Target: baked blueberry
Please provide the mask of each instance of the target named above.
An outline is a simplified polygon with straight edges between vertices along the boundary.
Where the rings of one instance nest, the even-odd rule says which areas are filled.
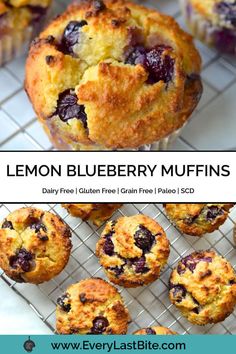
[[[82,121],[84,127],[87,127],[87,116],[84,109],[84,106],[78,104],[78,99],[76,95],[73,91],[72,89],[68,89],[61,93],[60,93],[57,104],[57,108],[55,114],[53,115],[58,115],[62,121],[66,122],[71,119],[76,118]]]
[[[69,312],[64,310],[63,305],[64,307],[65,300],[59,301],[56,312],[56,326],[58,334],[92,334],[96,335],[101,334],[126,334],[129,320],[129,316],[128,311],[125,307],[121,296],[115,287],[100,278],[92,278],[82,280],[78,283],[69,286],[66,292],[66,306],[68,296],[70,305]]]
[[[70,311],[71,307],[70,303],[68,302],[69,298],[69,296],[66,292],[66,294],[64,294],[57,299],[57,303],[63,311],[68,312]]]
[[[212,262],[212,258],[210,257],[206,257],[204,256],[204,252],[199,252],[193,256],[194,255],[189,255],[182,259],[179,263],[177,270],[179,274],[182,274],[188,269],[193,273],[196,267],[199,262],[208,262],[208,263]]]
[[[172,335],[177,334],[177,333],[173,331],[168,328],[159,326],[153,326],[151,327],[140,329],[133,333],[135,335]]]
[[[68,227],[59,217],[52,213],[31,207],[26,207],[12,211],[0,225],[0,267],[4,270],[5,274],[15,281],[35,284],[39,284],[50,280],[61,272],[66,265],[69,259],[71,247],[71,243],[70,239],[71,233]]]
[[[126,59],[125,63],[128,64],[135,65],[139,64],[143,65],[146,70],[148,71],[149,75],[148,79],[148,83],[153,84],[162,81],[167,84],[172,79],[174,71],[174,60],[169,56],[171,55],[164,54],[166,50],[170,51],[173,49],[162,45],[158,45],[150,49],[146,49],[141,46],[135,47]]]
[[[157,279],[169,256],[169,243],[163,229],[152,219],[142,214],[128,217],[122,217],[117,219],[116,223],[108,222],[96,246],[96,253],[104,270],[110,281],[116,284],[126,287],[135,287],[150,283]]]
[[[87,22],[84,20],[80,21],[70,21],[66,27],[62,36],[61,42],[59,45],[59,49],[66,54],[74,54],[73,50],[73,46],[77,43],[78,43],[80,36],[80,30],[83,26],[87,25]]]
[[[155,240],[155,236],[145,227],[146,226],[140,225],[138,230],[135,233],[134,237],[136,246],[140,248],[144,251],[149,252]]]
[[[165,204],[164,206],[168,216],[179,229],[182,232],[194,236],[203,236],[204,234],[213,232],[219,228],[226,220],[229,214],[230,210],[234,204]]]
[[[109,325],[108,319],[102,316],[97,316],[93,321],[93,327],[91,329],[91,334],[102,334],[106,329]]]
[[[203,325],[220,322],[230,315],[233,311],[236,304],[236,275],[234,269],[227,260],[213,251],[207,251],[195,252],[179,262],[172,272],[170,278],[170,288],[169,295],[171,301],[192,324]],[[228,284],[232,281],[232,285]],[[179,271],[180,269],[185,271]]]
[[[113,233],[111,232],[109,233],[105,236],[106,240],[104,244],[104,250],[105,254],[110,255],[108,256],[112,256],[114,252],[114,245],[111,238]]]
[[[24,271],[22,272],[28,272],[31,270],[32,262],[32,261],[34,257],[32,253],[27,251],[25,248],[21,248],[21,249],[17,251],[17,253],[13,256],[10,257],[9,262],[10,266],[15,269],[19,267]]]
[[[223,2],[216,3],[215,8],[217,13],[221,15],[225,21],[229,21],[235,28],[236,26],[236,1],[232,2],[222,1]]]
[[[5,228],[7,228],[13,230],[14,229],[13,225],[11,221],[5,220],[2,225],[1,227],[4,229]]]

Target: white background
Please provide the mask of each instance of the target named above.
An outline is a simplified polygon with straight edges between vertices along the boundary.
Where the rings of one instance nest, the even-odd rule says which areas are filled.
[[[140,202],[140,199],[143,203],[160,202],[235,202],[235,191],[234,187],[236,178],[236,163],[233,157],[233,152],[216,152],[212,153],[208,152],[151,152],[153,153],[145,152],[92,152],[88,153],[78,152],[65,153],[61,152],[1,152],[0,175],[1,181],[0,188],[1,202],[8,202],[82,202]],[[193,165],[194,164],[230,165],[231,175],[228,177],[205,177],[203,174],[198,177],[161,177],[160,173],[156,173],[154,177],[141,177],[137,178],[133,177],[66,177],[66,168],[68,164],[77,165],[81,165],[83,170],[85,165],[126,164],[136,165],[140,164],[159,165],[163,164],[167,166],[174,164],[180,165],[185,164]],[[114,195],[87,194],[73,195],[61,194],[42,194],[42,188],[67,188],[83,187],[86,188],[100,188],[104,187],[115,188],[120,187],[129,188],[168,188],[172,189],[186,187],[190,187],[195,189],[195,194],[161,194],[157,195],[135,194],[131,195],[125,194]],[[11,171],[15,171],[15,165],[22,165],[36,165],[62,165],[64,171],[63,176],[45,177],[7,177],[7,165],[10,165]]]

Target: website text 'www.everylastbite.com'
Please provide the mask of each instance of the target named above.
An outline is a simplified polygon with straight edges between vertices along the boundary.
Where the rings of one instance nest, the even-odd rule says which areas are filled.
[[[111,342],[107,343],[91,342],[89,340],[85,340],[80,342],[50,342],[52,350],[80,350],[93,352],[100,351],[108,353],[115,351],[124,350],[130,351],[131,350],[146,350],[150,351],[163,350],[163,351],[168,350],[173,350],[186,351],[186,343],[167,343],[163,342],[163,343],[152,342],[148,340],[138,340],[133,341],[121,342],[117,343],[115,340]]]

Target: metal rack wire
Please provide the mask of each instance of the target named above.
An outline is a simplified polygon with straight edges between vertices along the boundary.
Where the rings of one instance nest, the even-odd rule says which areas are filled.
[[[182,235],[168,219],[162,206],[158,204],[125,204],[112,216],[112,220],[120,216],[142,213],[150,216],[162,225],[171,243],[171,251],[168,263],[158,280],[148,286],[131,289],[119,288],[131,315],[132,321],[129,327],[129,334],[139,328],[159,324],[170,328],[181,334],[236,334],[236,310],[224,322],[214,325],[209,325],[202,327],[191,325],[170,302],[168,296],[168,282],[171,270],[176,265],[180,258],[196,250],[207,249],[211,248],[229,260],[236,269],[236,252],[233,240],[233,231],[236,221],[236,205],[231,211],[229,218],[217,231],[201,238]],[[58,204],[44,204],[34,206],[51,211],[57,214],[67,223],[71,230],[73,247],[69,263],[60,275],[48,282],[37,286],[28,284],[21,284],[11,281],[4,273],[0,273],[1,279],[9,285],[16,294],[22,297],[35,312],[40,319],[54,332],[55,324],[55,312],[56,300],[66,289],[69,285],[87,277],[97,277],[106,278],[94,252],[96,243],[104,226],[98,228],[89,222],[84,222],[80,219],[71,216]],[[14,204],[0,204],[0,219],[4,218],[10,212],[24,205]]]
[[[214,149],[227,150],[236,150],[234,130],[236,129],[235,113],[236,107],[235,99],[236,79],[236,60],[226,56],[221,56],[215,51],[206,47],[198,41],[196,41],[197,46],[201,54],[203,61],[203,70],[202,75],[204,86],[204,91],[202,99],[197,109],[194,114],[192,121],[184,130],[179,138],[173,146],[174,150],[210,150]],[[49,150],[53,148],[47,137],[37,120],[26,95],[23,88],[25,57],[21,57],[0,68],[0,119],[1,123],[0,140],[0,150]],[[182,27],[185,27],[183,19],[180,13],[178,2],[177,0],[137,0],[137,2],[156,8],[175,17]],[[54,14],[58,13],[73,0],[54,0]]]

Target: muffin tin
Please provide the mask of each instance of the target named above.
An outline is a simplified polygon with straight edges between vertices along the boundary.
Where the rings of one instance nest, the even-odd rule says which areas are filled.
[[[164,269],[159,280],[147,286],[131,289],[119,288],[131,315],[132,321],[128,329],[129,334],[140,328],[156,325],[165,326],[181,334],[236,334],[236,311],[223,322],[213,325],[208,325],[203,327],[191,325],[170,302],[168,295],[168,283],[171,270],[178,262],[180,258],[196,250],[205,250],[211,248],[223,256],[236,268],[236,251],[233,239],[233,230],[236,223],[236,206],[233,207],[227,221],[216,231],[201,238],[186,235],[182,235],[168,219],[161,204],[124,204],[122,208],[118,209],[111,219],[126,215],[127,216],[142,213],[155,219],[164,229],[171,244],[171,250],[168,264]],[[58,204],[34,205],[45,210],[50,210],[62,217],[71,229],[73,246],[72,253],[69,263],[61,274],[52,280],[38,286],[26,284],[19,284],[12,281],[1,271],[0,278],[9,285],[15,293],[21,296],[35,312],[40,319],[54,332],[55,326],[55,314],[56,300],[65,290],[71,284],[85,278],[93,276],[107,279],[94,253],[96,243],[105,225],[98,228],[89,222],[84,222],[80,219],[72,217]],[[0,204],[0,219],[4,218],[11,211],[23,206],[18,204]]]
[[[236,78],[236,60],[230,57],[225,56],[221,56],[215,51],[208,48],[198,41],[195,41],[199,49],[203,59],[203,70],[204,92],[200,103],[192,118],[192,120],[181,133],[181,135],[172,146],[172,150],[199,150],[203,149],[208,150],[236,150],[235,135],[236,124],[235,117],[236,104],[235,100]],[[37,121],[27,97],[23,90],[24,70],[25,58],[22,57],[12,62],[0,69],[0,118],[1,122],[0,143],[0,150],[42,150],[53,149],[46,135]],[[158,8],[159,10],[175,17],[185,29],[184,20],[180,13],[178,1],[174,0],[139,0],[138,2],[149,6]],[[56,0],[54,12],[60,12],[69,2],[69,0]],[[151,146],[149,148],[156,148]]]

